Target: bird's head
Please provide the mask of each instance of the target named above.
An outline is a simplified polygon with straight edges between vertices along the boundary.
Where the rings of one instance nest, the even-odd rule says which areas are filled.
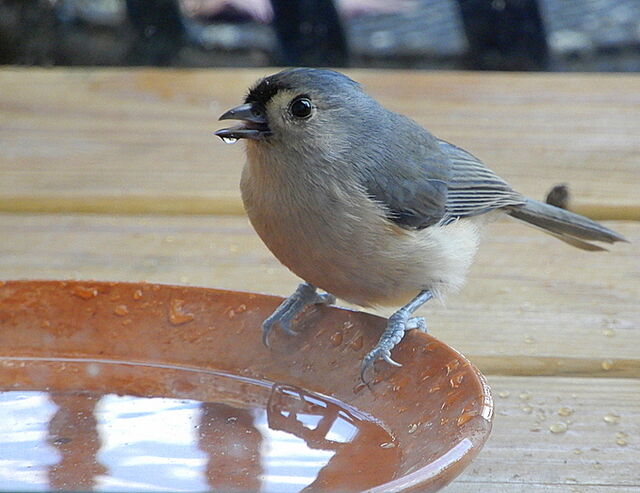
[[[242,104],[224,113],[219,120],[240,120],[240,125],[218,130],[215,134],[225,140],[245,139],[251,145],[278,148],[299,148],[309,152],[353,145],[354,130],[366,124],[367,116],[378,104],[363,92],[358,84],[343,74],[329,70],[306,68],[296,68],[285,70],[260,80],[250,89]]]

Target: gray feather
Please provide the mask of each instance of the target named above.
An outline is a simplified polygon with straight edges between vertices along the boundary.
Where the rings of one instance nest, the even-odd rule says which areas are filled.
[[[439,140],[440,147],[452,163],[452,175],[448,185],[448,194],[447,198],[445,223],[450,222],[458,218],[477,215],[508,206],[522,204],[526,201],[522,195],[516,192],[503,180],[488,168],[478,159],[468,152],[445,141]]]
[[[402,152],[393,152],[381,159],[376,159],[377,165],[372,173],[366,173],[364,183],[368,194],[387,208],[389,219],[402,227],[420,229],[437,223],[447,224],[459,218],[477,215],[508,206],[524,204],[525,198],[515,191],[503,180],[485,166],[482,162],[466,151],[444,141],[436,139],[414,123],[403,118],[398,124],[405,125],[409,122],[417,127],[413,131],[410,146],[405,142]],[[389,163],[393,165],[387,170],[383,168]],[[402,162],[397,159],[399,155],[403,156]]]
[[[356,142],[351,158],[366,165],[357,167],[366,192],[386,209],[388,219],[400,226],[409,229],[422,229],[431,225],[440,223],[445,215],[449,182],[451,177],[452,168],[446,156],[440,151],[437,139],[413,122],[405,117],[387,111],[383,127],[376,129],[377,133],[387,132],[390,138],[378,140],[379,146],[360,146]]]
[[[585,217],[554,206],[530,199],[526,199],[526,202],[522,205],[508,208],[507,212],[513,217],[531,224],[549,232],[560,239],[580,248],[587,249],[603,249],[587,242],[594,241],[613,243],[619,241],[627,241],[624,237],[600,224]]]

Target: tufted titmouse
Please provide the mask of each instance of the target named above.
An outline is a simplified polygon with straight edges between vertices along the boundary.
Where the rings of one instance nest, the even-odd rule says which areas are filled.
[[[408,328],[426,328],[423,318],[411,318],[412,313],[429,299],[460,289],[477,249],[481,225],[503,213],[529,223],[584,251],[605,250],[592,241],[608,242],[625,241],[621,235],[585,217],[522,196],[467,151],[439,139],[408,118],[385,109],[362,90],[359,84],[339,72],[297,67],[263,78],[248,93],[243,104],[224,113],[219,120],[240,120],[242,124],[215,132],[227,142],[246,138],[247,161],[241,179],[242,198],[251,223],[266,245],[285,266],[306,281],[263,324],[264,341],[275,324],[290,333],[292,320],[307,304],[332,304],[337,297],[361,306],[403,306],[391,316],[378,344],[363,359],[362,374],[378,358],[397,366],[390,353]],[[327,295],[316,292],[316,287],[326,291]]]

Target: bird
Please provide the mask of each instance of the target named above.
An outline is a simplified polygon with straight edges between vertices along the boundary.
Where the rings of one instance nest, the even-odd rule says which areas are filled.
[[[383,107],[356,82],[346,75],[333,70],[299,67],[289,68],[259,80],[249,90],[242,104],[223,113],[218,120],[238,120],[240,124],[214,132],[227,143],[246,141],[246,160],[240,180],[241,197],[253,228],[276,258],[304,281],[262,324],[262,338],[267,345],[270,332],[276,326],[293,335],[292,322],[308,305],[334,304],[337,298],[365,308],[389,306],[396,308],[375,346],[362,358],[361,379],[377,359],[401,367],[390,355],[408,329],[426,330],[426,319],[411,315],[431,298],[441,299],[461,288],[477,251],[483,227],[500,216],[509,216],[533,226],[577,248],[590,251],[606,250],[598,244],[626,241],[625,237],[581,215],[523,196],[468,151],[439,138],[409,118]]]

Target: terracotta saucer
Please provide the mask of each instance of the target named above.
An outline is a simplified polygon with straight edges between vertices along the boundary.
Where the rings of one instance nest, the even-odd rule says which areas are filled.
[[[459,353],[427,334],[411,330],[392,355],[402,365],[401,369],[378,362],[368,388],[359,381],[360,361],[377,340],[386,320],[372,315],[329,307],[310,307],[296,322],[297,337],[275,329],[268,348],[262,344],[260,324],[282,300],[272,296],[190,287],[137,283],[9,281],[0,284],[0,491],[24,489],[138,491],[199,491],[210,489],[229,491],[436,491],[454,479],[478,453],[490,434],[493,406],[490,391],[478,370]]]

